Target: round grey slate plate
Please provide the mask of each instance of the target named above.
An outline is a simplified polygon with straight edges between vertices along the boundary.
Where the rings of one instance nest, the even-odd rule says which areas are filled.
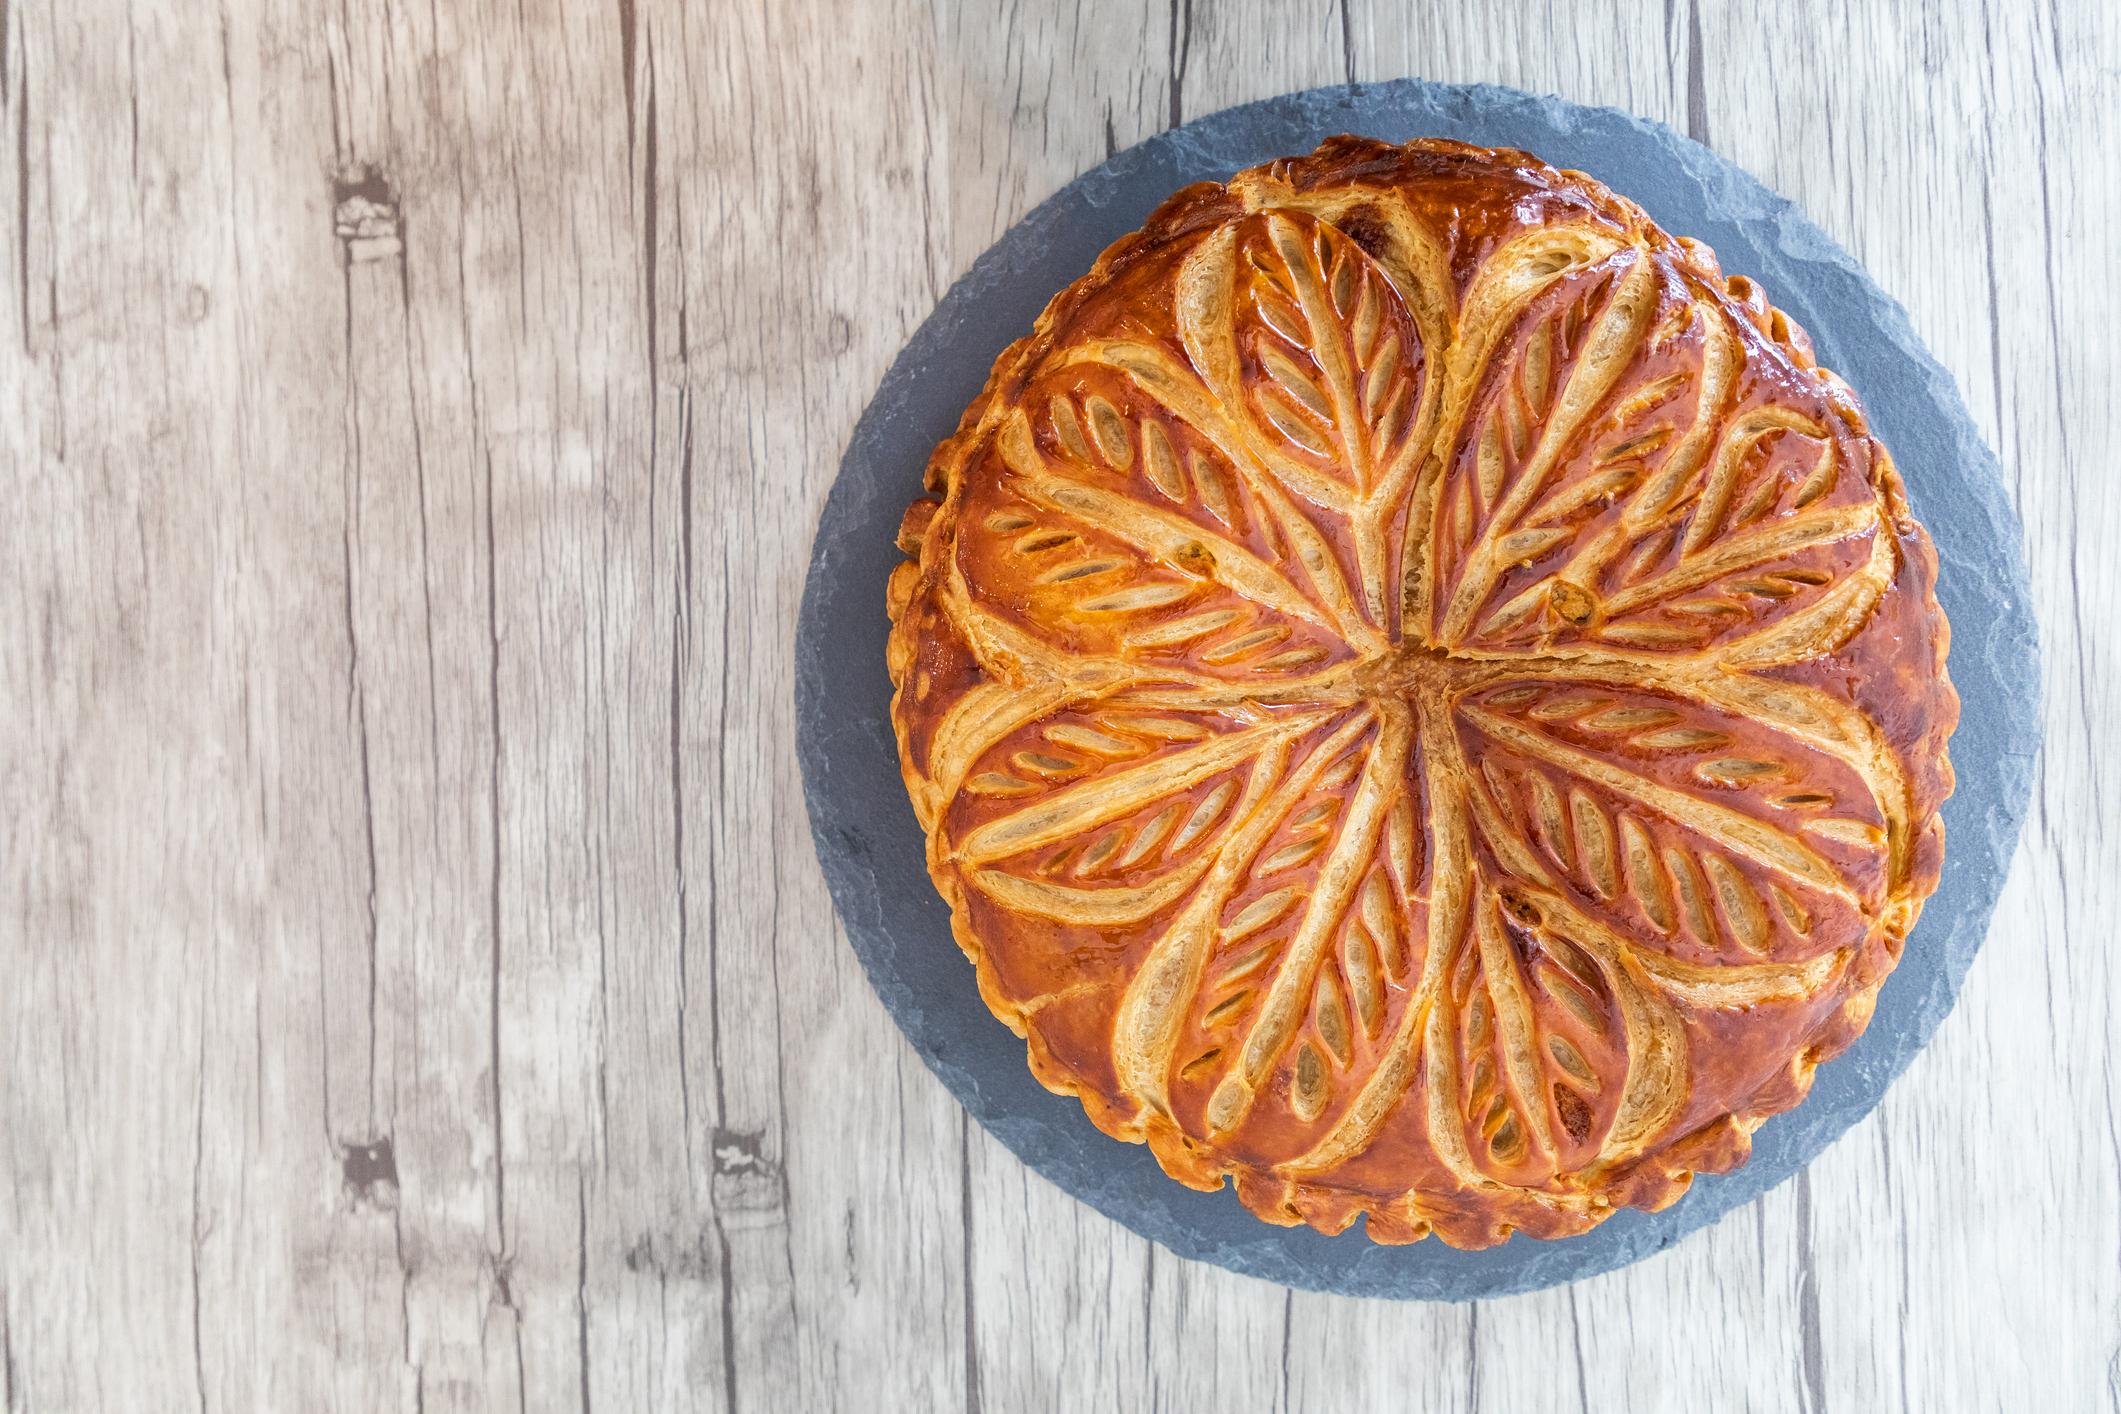
[[[858,424],[820,521],[798,626],[797,732],[816,849],[849,937],[876,990],[922,1057],[979,1122],[1033,1168],[1087,1204],[1178,1253],[1291,1286],[1397,1298],[1465,1300],[1530,1290],[1605,1272],[1662,1249],[1787,1179],[1872,1108],[1946,1015],[1985,932],[2020,828],[2039,739],[2038,653],[2017,517],[1949,376],[1916,340],[1900,307],[1791,205],[1715,154],[1655,123],[1509,90],[1408,81],[1292,94],[1222,112],[1143,142],[1078,179],[1031,213],[980,259],[914,335]],[[1707,240],[1728,272],[1750,276],[1811,332],[1819,358],[1859,390],[1942,557],[1939,591],[1952,624],[1951,673],[1963,700],[1963,720],[1951,747],[1959,787],[1945,809],[1948,847],[1943,876],[1862,1039],[1820,1071],[1808,1101],[1758,1131],[1750,1164],[1731,1175],[1704,1177],[1664,1213],[1622,1212],[1586,1235],[1553,1243],[1519,1237],[1486,1252],[1458,1252],[1433,1239],[1401,1248],[1267,1225],[1246,1214],[1229,1190],[1203,1195],[1165,1179],[1148,1151],[1096,1132],[1074,1101],[1047,1093],[1027,1071],[1023,1043],[985,1010],[923,863],[923,838],[902,788],[888,715],[884,596],[897,524],[935,444],[951,432],[1005,345],[1029,329],[1046,302],[1178,187],[1313,147],[1343,131],[1394,141],[1432,135],[1528,150],[1557,165],[1585,170],[1641,204],[1666,230]]]

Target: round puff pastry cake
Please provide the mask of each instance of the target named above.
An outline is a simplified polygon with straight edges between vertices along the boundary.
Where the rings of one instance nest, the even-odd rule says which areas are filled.
[[[1236,1191],[1266,1221],[1467,1247],[1583,1232],[1621,1206],[1665,1207],[1700,1173],[1742,1164],[1757,1125],[1803,1099],[1816,1066],[1858,1036],[1940,867],[1953,694],[1932,548],[1857,400],[1759,290],[1591,179],[1513,151],[1335,138],[1314,153],[1181,191],[1052,303],[934,456],[889,586],[895,730],[931,868],[991,1010],[1027,1039],[1031,1069],[1116,1138],[1147,1142],[1173,1179]]]

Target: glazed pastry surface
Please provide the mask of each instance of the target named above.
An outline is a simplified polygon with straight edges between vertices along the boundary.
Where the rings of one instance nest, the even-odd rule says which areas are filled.
[[[1665,1207],[1700,1173],[1742,1164],[1760,1121],[1801,1101],[1817,1066],[1858,1036],[1939,869],[1955,719],[1933,551],[1856,399],[1757,289],[1592,180],[1518,152],[1334,138],[1315,152],[1181,191],[1052,303],[933,458],[889,588],[895,731],[933,874],[992,1011],[1026,1038],[1032,1070],[1115,1137],[1148,1143],[1172,1178],[1202,1188],[1228,1180],[1266,1221],[1470,1246],[1583,1232],[1620,1206]]]

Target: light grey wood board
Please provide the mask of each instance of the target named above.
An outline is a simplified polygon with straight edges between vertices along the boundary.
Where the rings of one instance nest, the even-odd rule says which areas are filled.
[[[982,6],[717,0],[436,4],[9,0],[0,7],[0,566],[0,1407],[14,1410],[971,1407],[2121,1408],[2121,1121],[2117,1121],[2115,684],[2121,519],[2107,428],[2121,296],[2110,274],[2121,145],[2121,22],[2097,5],[1369,5]],[[1077,172],[1171,122],[1295,87],[1403,75],[1509,83],[1670,121],[1791,196],[1904,302],[2002,457],[2022,514],[2046,643],[2046,753],[2018,866],[1958,1009],[1881,1107],[1797,1181],[1657,1259],[1575,1287],[1459,1309],[1290,1293],[1170,1257],[1063,1196],[969,1124],[896,1033],[838,933],[807,840],[790,732],[793,622],[811,528],[853,421],[905,336],[998,233]]]

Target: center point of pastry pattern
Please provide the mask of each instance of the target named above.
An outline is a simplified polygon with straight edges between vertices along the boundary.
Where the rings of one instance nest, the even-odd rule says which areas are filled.
[[[1620,1204],[1662,1206],[1699,1170],[1738,1163],[1760,1118],[1800,1099],[1816,1063],[1858,1033],[1936,870],[1950,702],[1929,549],[1854,401],[1757,293],[1586,180],[1439,143],[1407,149],[1461,193],[1441,209],[1406,181],[1333,182],[1280,163],[1173,206],[1048,311],[930,470],[941,501],[915,503],[893,592],[895,716],[932,867],[993,1010],[1027,1035],[1034,1070],[1118,1136],[1147,1140],[1172,1176],[1205,1187],[1231,1178],[1262,1217],[1338,1230],[1363,1213],[1379,1241],[1439,1233],[1460,1246],[1583,1230]],[[1919,695],[1889,724],[1858,690],[1867,628],[1904,594],[1890,629]]]

